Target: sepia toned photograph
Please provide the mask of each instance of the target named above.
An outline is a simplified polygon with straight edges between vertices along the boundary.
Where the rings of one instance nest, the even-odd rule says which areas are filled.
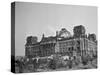
[[[28,73],[57,71],[63,71],[76,70],[97,69],[98,67],[97,59],[98,59],[98,34],[98,30],[97,10],[98,10],[96,6],[87,6],[77,5],[57,4],[42,3],[26,2],[12,2],[11,5],[11,72],[16,73]]]

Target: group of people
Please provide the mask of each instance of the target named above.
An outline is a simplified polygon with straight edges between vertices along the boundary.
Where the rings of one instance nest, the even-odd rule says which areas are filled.
[[[59,59],[62,58],[62,56],[59,57],[60,56],[52,57],[52,58],[44,58],[43,60],[42,58],[37,59],[37,58],[32,59],[32,58],[28,58],[29,60],[27,61],[27,60],[24,60],[22,61],[21,60],[19,61],[19,60],[17,60],[15,62],[19,68],[19,72],[22,73],[24,69],[28,69],[29,66],[27,66],[31,64],[32,66],[29,67],[33,67],[31,68],[33,72],[37,72],[37,69],[41,68],[40,66],[44,64],[44,65],[46,65],[46,66],[42,66],[42,68],[44,67],[45,68],[51,69],[54,70],[58,68],[57,66],[60,66],[62,64],[63,65],[62,61],[66,62],[67,64],[66,65],[70,69],[73,68],[73,63],[74,63],[74,65],[76,65],[77,66],[80,62],[85,65],[87,64],[88,61],[88,58],[86,57],[85,58],[80,57],[78,58],[78,57],[69,57],[69,58],[67,57],[66,60],[65,59]],[[57,64],[59,61],[61,61],[61,63]],[[80,61],[80,60],[82,60]],[[65,67],[65,65],[64,66]],[[80,58],[81,58],[81,59]],[[90,58],[89,58],[90,59]],[[62,66],[61,67],[62,67]]]

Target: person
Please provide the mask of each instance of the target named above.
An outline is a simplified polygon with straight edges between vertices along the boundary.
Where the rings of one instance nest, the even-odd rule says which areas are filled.
[[[34,59],[33,62],[34,67],[34,71],[38,70],[37,69],[37,59]]]
[[[71,56],[68,61],[68,66],[70,70],[72,67],[72,63]]]
[[[51,59],[49,63],[49,68],[52,69],[56,69],[56,64],[55,60]]]

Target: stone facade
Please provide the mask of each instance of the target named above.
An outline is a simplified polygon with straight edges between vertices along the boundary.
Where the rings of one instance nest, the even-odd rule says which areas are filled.
[[[61,29],[61,31],[57,31],[56,34],[56,36],[45,37],[44,35],[44,33],[40,42],[31,43],[30,45],[30,43],[26,43],[25,48],[26,52],[26,56],[29,57],[41,57],[50,56],[57,53],[64,55],[74,56],[78,55],[83,56],[87,54],[91,55],[91,56],[96,54],[97,53],[97,49],[96,36],[94,35],[90,35],[89,33],[88,38],[86,33],[85,35],[85,30],[84,26],[81,25],[79,26],[74,27],[73,31],[74,33],[73,37],[65,28]],[[64,36],[61,35],[66,35]]]

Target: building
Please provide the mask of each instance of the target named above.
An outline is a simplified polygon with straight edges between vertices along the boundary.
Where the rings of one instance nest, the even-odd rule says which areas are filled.
[[[83,56],[88,54],[88,55],[92,56],[97,54],[97,44],[96,35],[94,34],[90,34],[88,35],[84,32],[86,32],[85,27],[81,25],[77,26],[75,26],[73,30],[74,34],[72,36],[69,31],[68,31],[64,28],[61,29],[61,31],[57,31],[55,36],[53,36],[45,37],[44,33],[40,42],[37,42],[37,39],[32,37],[33,36],[27,38],[27,41],[25,47],[26,53],[24,54],[28,57],[43,57],[50,56],[54,54],[58,54],[71,56],[75,56],[80,55],[78,56]]]

